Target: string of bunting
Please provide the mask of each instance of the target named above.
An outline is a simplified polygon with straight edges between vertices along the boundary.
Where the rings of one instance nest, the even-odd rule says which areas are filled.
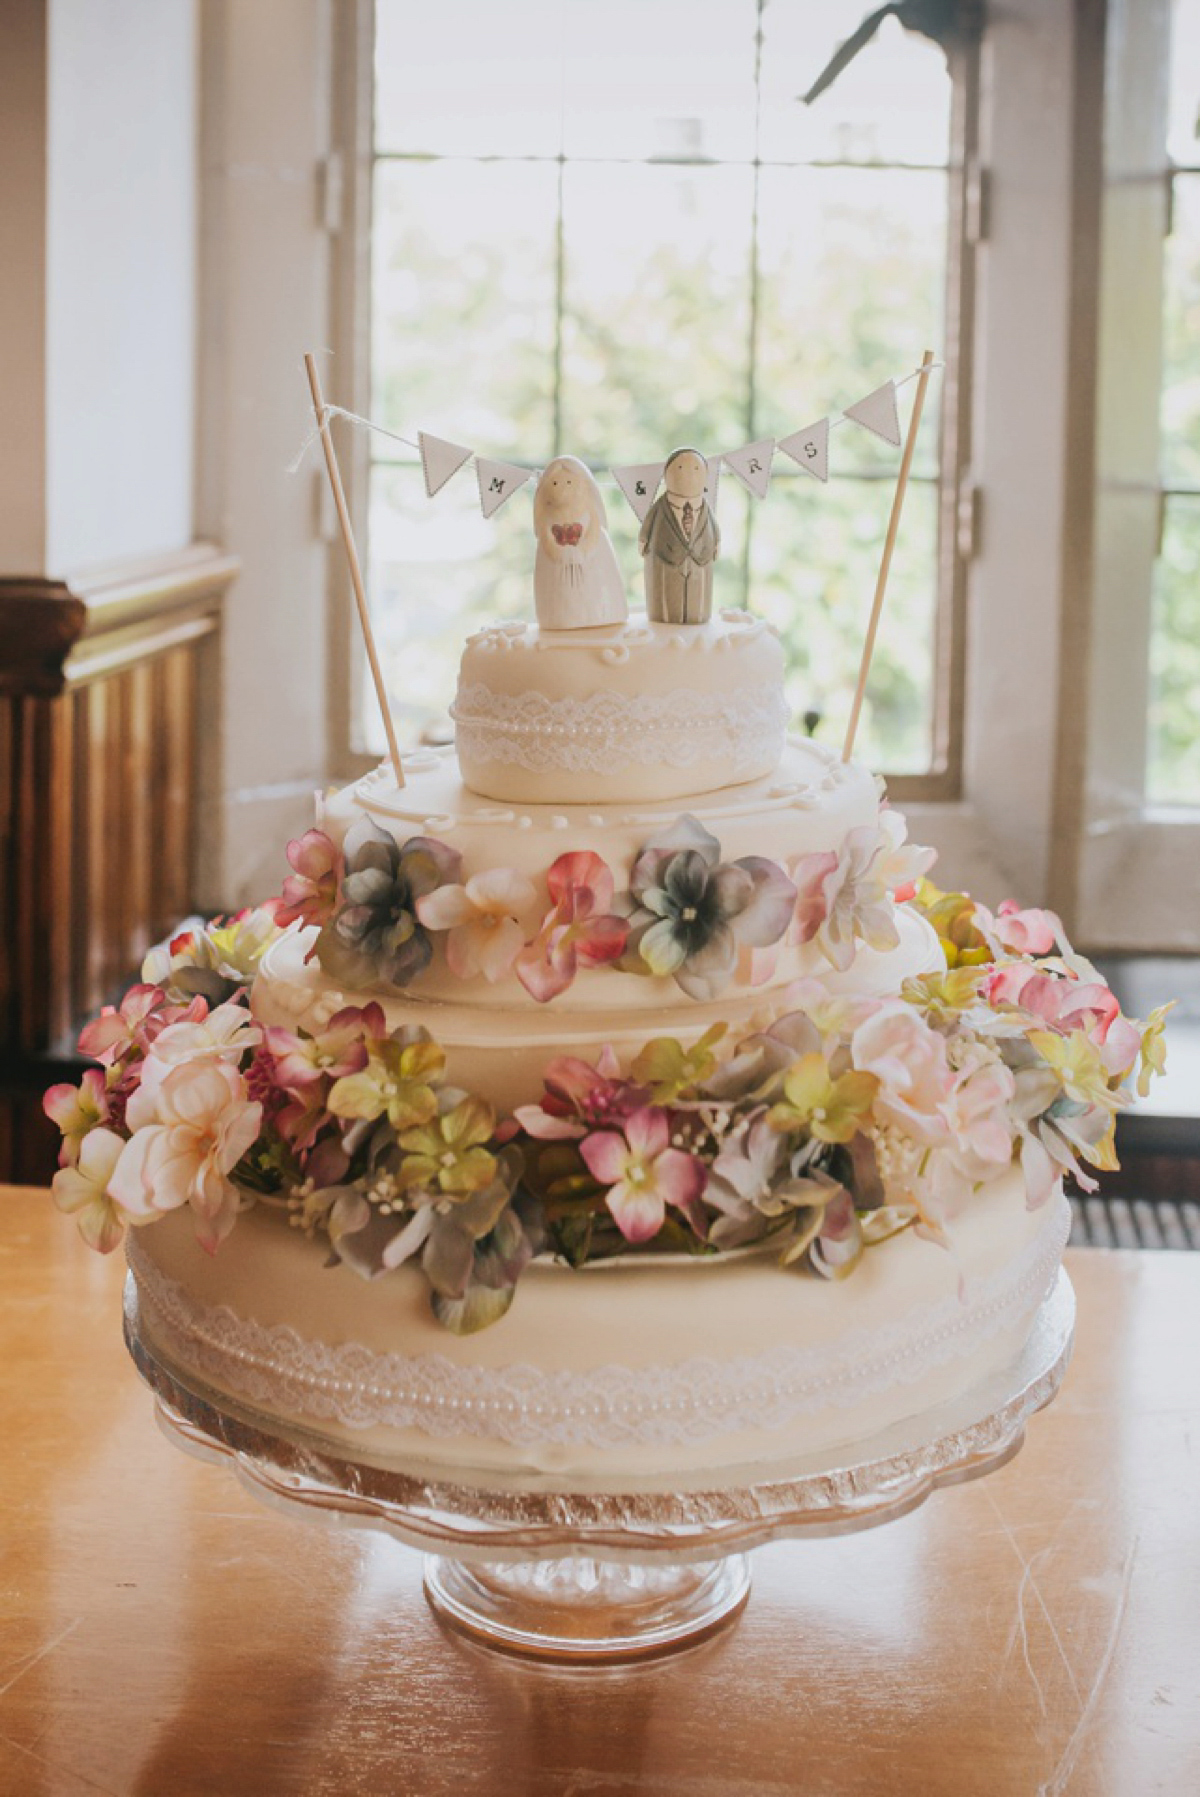
[[[935,363],[889,379],[838,413],[834,411],[780,438],[764,438],[709,456],[708,504],[716,512],[721,471],[726,467],[756,500],[767,497],[776,453],[781,451],[809,476],[824,484],[830,477],[830,431],[849,422],[857,425],[891,446],[899,448],[902,442],[897,399],[899,388],[944,363]],[[433,499],[466,464],[474,461],[481,513],[491,518],[520,488],[539,477],[540,467],[487,457],[470,447],[420,430],[416,441],[342,407],[325,405],[320,423],[310,432],[288,471],[296,472],[315,439],[326,431],[329,419],[336,416],[419,452],[427,496]],[[643,521],[657,493],[666,459],[649,463],[610,465],[608,471],[639,521]]]

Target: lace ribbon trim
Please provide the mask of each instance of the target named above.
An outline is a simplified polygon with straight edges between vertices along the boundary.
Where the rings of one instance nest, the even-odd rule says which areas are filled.
[[[776,762],[783,751],[788,713],[782,693],[751,687],[720,695],[681,689],[665,695],[624,696],[602,691],[585,698],[550,699],[537,691],[505,696],[479,683],[460,687],[452,708],[459,757],[519,766],[532,771],[615,773],[632,765],[684,768],[714,757],[729,762],[736,772]]]
[[[921,1315],[853,1333],[828,1348],[793,1349],[723,1361],[704,1357],[640,1370],[614,1366],[583,1372],[519,1365],[498,1369],[458,1366],[441,1355],[380,1354],[354,1343],[334,1347],[306,1339],[290,1326],[262,1326],[224,1307],[202,1307],[156,1268],[131,1236],[128,1260],[153,1333],[170,1355],[214,1385],[279,1411],[336,1422],[350,1429],[416,1428],[433,1437],[481,1437],[521,1446],[543,1443],[580,1444],[602,1449],[633,1443],[695,1442],[746,1430],[780,1428],[800,1416],[832,1408],[846,1408],[965,1356],[1036,1308],[1055,1279],[1070,1226],[1069,1206],[1062,1199],[1045,1227],[1015,1263],[976,1283],[964,1299],[952,1295]]]

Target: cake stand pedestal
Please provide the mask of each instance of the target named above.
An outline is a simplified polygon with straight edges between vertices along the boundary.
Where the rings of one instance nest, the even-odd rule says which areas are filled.
[[[125,1333],[131,1356],[156,1397],[158,1420],[170,1441],[201,1458],[228,1463],[249,1491],[270,1504],[332,1522],[379,1529],[425,1552],[425,1594],[440,1616],[491,1646],[553,1659],[599,1663],[648,1657],[697,1640],[738,1616],[750,1593],[749,1550],[775,1539],[844,1534],[879,1525],[915,1509],[936,1489],[978,1477],[1003,1465],[1019,1450],[1028,1418],[1054,1398],[1065,1374],[1073,1341],[1075,1305],[1069,1278],[1061,1270],[1021,1353],[1012,1364],[965,1394],[869,1437],[818,1455],[698,1475],[680,1481],[626,1480],[619,1487],[533,1474],[521,1478],[426,1464],[400,1467],[350,1460],[345,1445],[281,1423],[183,1376],[143,1337],[133,1278],[126,1286]]]

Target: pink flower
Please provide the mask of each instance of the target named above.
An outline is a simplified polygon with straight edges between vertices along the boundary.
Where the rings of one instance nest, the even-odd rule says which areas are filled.
[[[347,1007],[337,1012],[319,1034],[299,1036],[281,1027],[267,1027],[264,1033],[265,1045],[273,1061],[275,1080],[286,1091],[303,1093],[306,1088],[325,1078],[336,1079],[361,1070],[367,1063],[367,1038],[380,1041],[386,1033],[386,1020],[381,1007],[375,1002],[363,1007]]]
[[[980,1048],[958,1069],[952,1090],[944,1102],[943,1111],[958,1151],[970,1159],[1007,1166],[1012,1159],[1013,1137],[1009,1108],[1016,1090],[1014,1074],[1001,1060]]]
[[[417,900],[418,919],[430,929],[449,932],[446,943],[447,964],[457,977],[465,979],[481,974],[491,983],[507,975],[524,944],[524,931],[516,919],[528,913],[537,900],[533,882],[513,869],[496,869],[472,877],[463,884],[446,885]]]
[[[645,1104],[648,1095],[647,1088],[621,1078],[619,1064],[611,1047],[604,1048],[595,1067],[578,1057],[562,1056],[551,1060],[544,1073],[546,1096],[542,1106],[521,1106],[515,1112],[516,1121],[532,1136],[539,1140],[578,1139],[593,1129],[622,1124],[631,1113]]]
[[[986,1001],[995,1008],[1006,1004],[1028,1012],[1060,1035],[1082,1030],[1095,1045],[1103,1047],[1114,1025],[1121,1021],[1118,1000],[1103,980],[1076,980],[1043,973],[1027,963],[1009,963],[996,968],[981,988]],[[1125,1030],[1118,1030],[1115,1046],[1119,1060],[1127,1054],[1132,1043]],[[1125,1062],[1126,1069],[1136,1056],[1136,1049]]]
[[[706,1227],[699,1203],[707,1180],[707,1170],[697,1158],[670,1145],[670,1125],[667,1111],[648,1105],[633,1112],[624,1122],[623,1132],[603,1131],[587,1136],[580,1144],[580,1153],[595,1178],[609,1188],[606,1195],[608,1207],[624,1237],[633,1243],[647,1241],[662,1228],[668,1203],[682,1211],[699,1235]]]
[[[90,1132],[109,1118],[110,1108],[105,1076],[97,1069],[89,1069],[83,1074],[79,1088],[68,1084],[56,1085],[48,1090],[43,1099],[43,1111],[57,1126],[64,1137],[59,1159],[60,1166],[73,1166],[79,1161],[82,1143]]]
[[[301,919],[305,924],[322,927],[331,919],[337,907],[339,887],[343,870],[343,857],[337,845],[322,831],[310,828],[301,838],[291,841],[287,848],[287,858],[294,871],[284,882],[280,901],[275,910],[275,921],[281,928]]]
[[[793,878],[798,893],[795,915],[788,939],[799,945],[811,941],[828,916],[832,900],[830,889],[831,876],[835,876],[838,868],[838,854],[832,850],[800,857],[793,871]]]
[[[602,858],[590,851],[568,853],[558,858],[549,871],[548,885],[553,907],[544,919],[537,937],[525,946],[514,963],[519,980],[538,1002],[547,1002],[569,988],[580,966],[593,967],[614,962],[625,950],[629,929],[628,921],[609,912],[614,896],[614,878]]]
[[[208,1005],[198,996],[186,1007],[170,1004],[166,994],[157,984],[137,984],[127,992],[118,1008],[108,1006],[80,1032],[78,1045],[81,1052],[107,1065],[134,1053],[146,1054],[158,1033],[169,1023],[182,1020],[197,1021],[205,1015]]]
[[[884,804],[879,813],[880,848],[875,868],[878,877],[897,902],[904,902],[914,896],[918,883],[930,870],[938,858],[936,848],[907,843],[907,821],[901,813]]]
[[[127,1122],[133,1133],[108,1184],[109,1195],[135,1220],[147,1220],[187,1203],[195,1213],[198,1240],[211,1253],[233,1226],[239,1206],[239,1194],[229,1175],[257,1138],[263,1107],[249,1100],[244,1079],[236,1067],[217,1053],[166,1066],[155,1079],[146,1078],[128,1103]]]
[[[75,1214],[81,1235],[88,1245],[102,1254],[111,1252],[122,1239],[126,1222],[131,1221],[109,1191],[115,1170],[127,1147],[125,1139],[108,1128],[95,1128],[83,1139],[77,1164],[61,1168],[52,1182],[52,1197],[57,1208],[67,1214]]]
[[[994,915],[979,903],[975,904],[975,923],[992,948],[1016,954],[1040,956],[1050,954],[1058,947],[1065,947],[1065,937],[1061,921],[1054,912],[1038,908],[1021,909],[1012,899],[1002,902]]]
[[[850,1043],[854,1068],[873,1074],[881,1083],[874,1104],[878,1118],[931,1145],[947,1138],[947,1127],[940,1108],[952,1092],[955,1077],[947,1059],[945,1040],[908,1005],[898,1001],[883,1005],[855,1029]]]
[[[896,850],[890,831],[867,825],[849,831],[838,855],[831,858],[832,851],[802,857],[794,873],[798,892],[795,926],[800,942],[816,940],[828,961],[839,971],[846,971],[854,960],[856,939],[880,951],[895,947],[899,939],[886,881],[895,873]]]
[[[215,1008],[199,1018],[170,1024],[156,1036],[142,1071],[142,1085],[155,1076],[149,1063],[171,1066],[190,1060],[215,1054],[236,1061],[246,1052],[256,1047],[262,1039],[262,1031],[243,1003],[229,1002]]]

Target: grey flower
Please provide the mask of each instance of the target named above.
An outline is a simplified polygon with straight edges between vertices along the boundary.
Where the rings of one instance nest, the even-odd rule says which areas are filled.
[[[822,1231],[826,1208],[844,1188],[820,1168],[808,1165],[801,1156],[789,1156],[787,1138],[769,1125],[764,1108],[750,1114],[736,1133],[726,1139],[711,1168],[704,1201],[722,1213],[709,1228],[708,1240],[723,1250],[750,1244],[780,1230],[781,1220],[790,1219],[781,1239],[785,1242],[785,1265],[799,1258]]]
[[[777,864],[756,855],[723,864],[719,843],[693,816],[683,815],[665,835],[648,844],[636,859],[631,876],[631,934],[623,967],[673,978],[688,995],[703,1001],[717,997],[732,977],[740,947],[763,947],[780,940],[790,923],[796,899],[796,888]]]
[[[822,1049],[821,1033],[805,1012],[796,1011],[779,1018],[768,1030],[748,1037],[739,1044],[736,1054],[718,1066],[702,1087],[703,1095],[725,1102],[748,1101],[765,1103],[779,1096],[786,1071],[802,1056]]]
[[[319,935],[316,952],[324,972],[354,989],[384,981],[403,987],[428,966],[432,956],[431,939],[415,914],[419,899],[446,883],[459,881],[462,855],[433,838],[413,836],[402,845],[368,818],[351,827],[344,842],[345,868],[338,910]]]

